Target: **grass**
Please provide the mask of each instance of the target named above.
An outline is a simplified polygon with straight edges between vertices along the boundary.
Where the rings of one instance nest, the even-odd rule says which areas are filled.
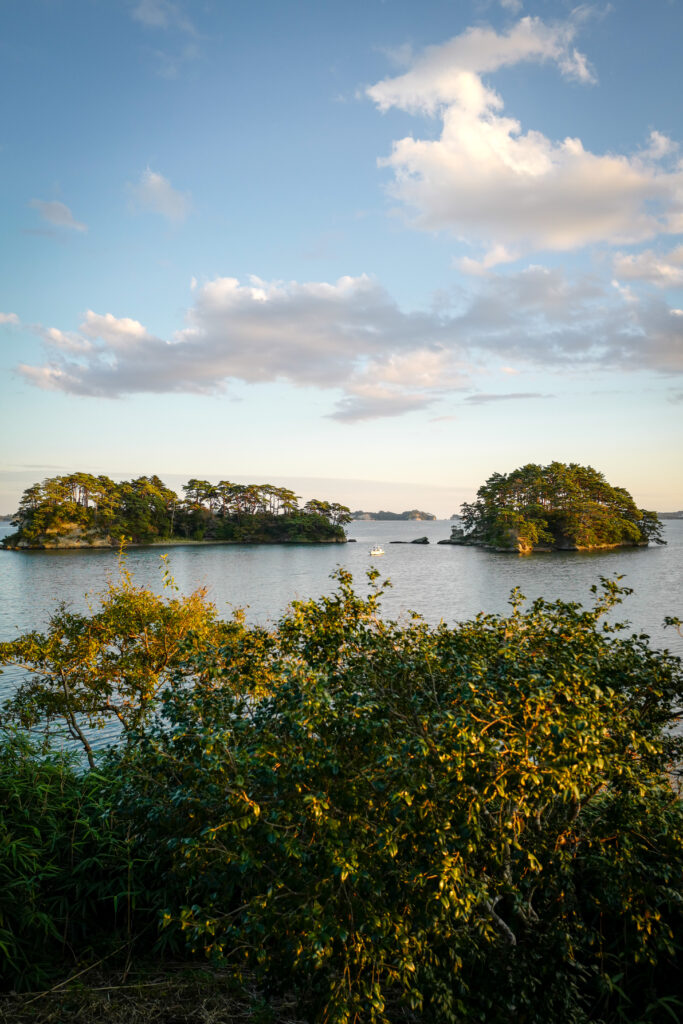
[[[117,975],[88,973],[88,982],[74,975],[46,991],[0,996],[0,1024],[109,1024],[306,1024],[303,1019],[295,1015],[293,1000],[281,999],[270,1004],[257,991],[237,990],[227,973],[184,964],[137,970]]]

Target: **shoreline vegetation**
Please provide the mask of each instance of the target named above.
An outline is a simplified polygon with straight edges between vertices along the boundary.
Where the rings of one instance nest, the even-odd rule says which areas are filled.
[[[183,486],[184,495],[182,499],[157,476],[146,476],[118,483],[105,476],[76,473],[46,479],[25,489],[12,522],[19,530],[3,540],[3,547],[10,550],[117,547],[123,542],[132,546],[214,543],[233,544],[346,543],[344,525],[350,521],[349,509],[342,505],[312,498],[301,508],[293,491],[268,484],[240,485],[224,480],[216,484],[193,478]]]
[[[432,628],[418,616],[398,624],[380,615],[384,585],[373,568],[363,597],[342,568],[333,595],[294,603],[273,627],[249,627],[240,613],[222,621],[203,591],[179,595],[162,555],[165,589],[161,596],[136,585],[124,566],[90,615],[58,609],[46,629],[0,645],[0,664],[24,669],[23,682],[0,709],[0,959],[0,1010],[13,1022],[71,1019],[124,1022],[169,1019],[202,1022],[238,1018],[248,1024],[446,1024],[507,1023],[640,1024],[680,1019],[683,952],[683,806],[673,787],[683,757],[681,660],[604,618],[629,591],[604,578],[590,606],[510,595],[510,612]],[[114,718],[121,726],[120,740],[102,752],[93,750],[89,734]],[[83,758],[60,751],[60,728],[68,732]]]
[[[117,483],[105,476],[77,473],[47,479],[26,489],[12,522],[19,530],[2,541],[5,550],[119,547],[122,542],[132,546],[211,544],[292,544],[345,543],[348,539],[343,527],[353,521],[435,521],[435,515],[415,509],[399,513],[352,511],[346,506],[312,498],[301,508],[293,491],[268,484],[239,485],[223,479],[216,484],[194,478],[184,485],[182,500],[155,475]],[[494,473],[478,490],[475,502],[462,504],[460,517],[452,516],[451,537],[437,543],[480,547],[499,552],[584,551],[663,544],[661,519],[656,512],[638,508],[628,490],[610,485],[602,474],[591,467],[554,462],[546,466],[528,464],[508,474]],[[662,517],[678,518],[677,512]]]
[[[367,512],[360,510],[352,511],[351,518],[355,521],[435,521],[437,517],[433,514],[415,509],[398,513],[382,510],[376,512]]]
[[[452,526],[451,539],[440,543],[484,547],[495,551],[521,553],[564,551],[586,551],[667,543],[661,538],[662,525],[656,512],[638,508],[629,492],[623,488],[610,485],[602,474],[589,466],[554,462],[546,466],[528,464],[508,474],[495,473],[479,488],[475,502],[462,504],[460,524]]]

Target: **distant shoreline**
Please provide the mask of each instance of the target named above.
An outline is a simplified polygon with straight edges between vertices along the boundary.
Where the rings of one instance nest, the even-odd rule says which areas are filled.
[[[411,521],[417,522],[422,521],[436,521],[438,517],[430,513],[415,509],[398,513],[382,510],[375,512],[370,512],[359,510],[350,513],[351,519],[354,521]]]

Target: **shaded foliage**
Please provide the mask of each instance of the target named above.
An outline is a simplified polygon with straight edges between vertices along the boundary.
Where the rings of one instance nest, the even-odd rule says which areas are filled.
[[[683,952],[683,812],[670,783],[681,756],[682,738],[669,727],[679,719],[683,689],[680,660],[601,622],[625,591],[604,580],[592,607],[538,600],[527,607],[515,592],[508,616],[483,615],[457,626],[430,628],[417,615],[402,625],[380,618],[382,589],[373,570],[367,597],[356,593],[350,575],[339,569],[337,591],[316,601],[296,602],[272,631],[251,630],[238,618],[188,634],[165,672],[160,693],[127,728],[126,739],[69,786],[97,777],[102,806],[91,820],[109,828],[124,852],[112,877],[126,864],[126,891],[136,895],[127,930],[137,949],[202,958],[239,980],[255,979],[268,999],[293,991],[302,1016],[318,1022],[420,1021],[637,1022],[676,1019]],[[47,802],[75,801],[68,786],[62,797],[53,789]],[[112,921],[110,940],[121,935],[121,922]],[[87,955],[74,939],[74,956]],[[11,926],[11,942],[24,941]]]
[[[29,743],[25,736],[8,733],[0,741],[0,942],[0,987],[26,989],[45,984],[70,968],[76,959],[108,953],[114,936],[126,939],[134,898],[128,838],[113,817],[111,782],[97,771],[78,772],[73,756],[47,751]]]

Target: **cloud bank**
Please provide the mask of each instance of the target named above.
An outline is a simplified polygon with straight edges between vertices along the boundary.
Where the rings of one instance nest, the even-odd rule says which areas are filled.
[[[576,372],[648,370],[668,374],[683,373],[683,318],[658,295],[632,301],[590,275],[571,280],[561,272],[533,266],[517,273],[487,276],[457,309],[405,312],[377,282],[367,276],[343,277],[335,282],[266,282],[254,276],[245,284],[232,277],[215,278],[197,289],[184,326],[169,339],[158,338],[136,319],[87,311],[78,331],[66,332],[56,327],[38,328],[49,354],[42,365],[23,364],[17,369],[26,380],[41,388],[85,396],[116,397],[138,393],[223,393],[233,381],[251,384],[283,381],[295,386],[322,388],[340,396],[329,414],[342,421],[401,415],[471,391],[478,375],[496,365],[507,375],[520,366]],[[495,398],[475,394],[470,401],[478,404]],[[545,396],[521,391],[517,397],[531,399]],[[512,398],[509,392],[494,399]]]

